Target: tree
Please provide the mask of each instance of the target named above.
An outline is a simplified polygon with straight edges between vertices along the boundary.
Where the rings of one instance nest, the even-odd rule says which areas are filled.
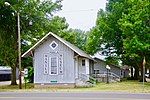
[[[97,26],[95,27],[93,27],[90,31],[88,35],[88,37],[86,47],[86,52],[89,54],[93,55],[98,51],[102,50],[101,47],[102,42],[100,36],[101,38],[101,34],[100,33],[99,35],[100,31]]]
[[[123,64],[134,67],[136,71],[135,76],[136,79],[138,79],[140,67],[142,71],[142,62],[145,55],[147,61],[148,58],[150,50],[149,52],[150,45],[149,47],[150,42],[149,37],[150,39],[149,32],[149,23],[150,17],[149,12],[150,10],[149,1],[145,0],[107,0],[109,1],[106,8],[106,11],[100,10],[98,13],[97,22],[95,27],[91,30],[89,36],[88,35],[87,49],[89,53],[93,54],[97,52],[97,51],[101,51],[102,53],[110,58],[111,57],[113,58],[122,60]],[[89,48],[93,48],[93,50],[91,49]]]
[[[86,47],[87,37],[88,31],[87,33],[79,29],[69,29],[68,32],[69,33],[73,35],[73,38],[74,40],[70,42],[79,48],[84,51],[86,51]]]
[[[16,24],[15,17],[12,17],[15,12],[12,9],[8,8],[4,5],[4,1],[1,1],[0,4],[0,14],[1,12],[0,19],[0,44],[1,42],[0,49],[0,56],[2,64],[7,66],[11,66],[12,70],[12,73],[11,84],[15,85],[16,83],[16,74],[13,73],[16,73],[17,59],[17,37]],[[11,25],[13,26],[10,26]]]
[[[103,55],[114,58],[115,55],[116,59],[119,59],[121,54],[123,53],[123,42],[121,38],[122,34],[121,30],[120,30],[117,22],[121,17],[124,6],[122,3],[116,2],[118,3],[108,3],[107,8],[106,11],[100,10],[98,13],[97,22],[96,20],[96,25],[91,31],[88,38],[87,46],[87,50],[89,50],[89,54],[91,52],[93,54],[100,50],[101,51]],[[111,10],[110,10],[109,6],[111,6]],[[93,50],[90,50],[90,48],[93,48]],[[109,10],[107,10],[108,9],[109,7]]]
[[[16,84],[16,79],[15,75],[16,75],[15,69],[16,71],[17,61],[17,23],[17,19],[16,12],[19,12],[20,14],[20,18],[21,24],[20,22],[21,30],[21,34],[22,50],[23,52],[26,48],[27,49],[42,37],[46,34],[44,33],[50,31],[55,32],[59,32],[64,29],[68,27],[68,24],[66,23],[64,18],[56,17],[53,16],[53,12],[54,13],[60,10],[61,10],[62,5],[60,4],[61,2],[61,0],[57,0],[54,2],[53,2],[50,0],[40,1],[42,0],[21,0],[19,1],[15,0],[11,0],[7,1],[12,5],[10,6],[8,6],[4,5],[5,0],[1,0],[0,3],[0,44],[1,42],[0,49],[0,60],[3,64],[11,67],[12,69],[13,76],[11,82],[12,86]],[[49,30],[54,28],[54,23],[56,26],[55,22],[57,23],[57,27],[53,30]],[[29,42],[31,45],[29,46],[28,47]],[[29,24],[32,23],[32,25]]]
[[[128,56],[133,59],[136,59],[137,65],[141,70],[141,75],[143,75],[143,67],[142,62],[143,64],[143,59],[145,56],[147,60],[148,59],[150,55],[150,21],[150,5],[149,1],[145,0],[127,0],[126,2],[131,5],[131,8],[128,8],[128,13],[123,13],[122,17],[118,22],[122,31],[123,35],[122,36],[125,53],[124,56]],[[142,78],[144,77],[141,77],[140,81],[144,80]]]

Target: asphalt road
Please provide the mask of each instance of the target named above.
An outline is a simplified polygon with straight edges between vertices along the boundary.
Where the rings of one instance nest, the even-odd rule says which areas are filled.
[[[104,93],[100,92],[20,92],[22,93],[18,92],[17,93],[11,92],[13,93],[9,92],[4,92],[0,93],[0,100],[150,100],[150,93],[112,93],[108,92]]]

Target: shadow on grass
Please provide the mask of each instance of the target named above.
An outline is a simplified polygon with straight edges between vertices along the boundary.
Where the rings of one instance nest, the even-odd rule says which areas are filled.
[[[2,85],[1,87],[0,85],[0,89],[18,89],[19,87],[19,85]],[[26,89],[33,89],[34,88],[34,84],[32,83],[27,83],[26,85]],[[22,84],[22,89],[25,89],[25,84]]]

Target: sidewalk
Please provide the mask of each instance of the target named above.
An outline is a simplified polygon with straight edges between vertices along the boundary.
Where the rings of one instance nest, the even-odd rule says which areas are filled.
[[[10,85],[11,83],[11,81],[1,81],[0,83],[0,87],[2,85]]]
[[[0,81],[0,86],[5,85],[10,85],[11,83],[11,81]],[[16,84],[19,84],[19,80],[15,81],[18,83]]]
[[[11,83],[11,81],[0,81],[0,86],[5,85],[10,85]],[[22,83],[24,83],[24,77],[22,77]],[[19,80],[16,80],[17,84],[19,84]]]

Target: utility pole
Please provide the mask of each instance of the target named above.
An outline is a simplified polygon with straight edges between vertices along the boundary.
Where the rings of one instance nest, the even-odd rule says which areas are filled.
[[[144,55],[143,64],[143,89],[144,91],[144,87],[145,75],[145,66],[146,62],[145,57]]]
[[[20,34],[20,16],[19,12],[17,12],[17,16],[18,28],[18,62],[19,76],[19,89],[22,89],[22,85],[21,72],[21,47]]]
[[[22,89],[22,85],[21,74],[21,47],[20,34],[20,16],[19,11],[16,10],[10,3],[6,2],[5,1],[5,5],[12,7],[17,15],[17,21],[18,31],[17,35],[18,33],[18,65],[19,73],[18,71],[19,75],[19,89]]]
[[[109,75],[108,71],[111,69],[109,65],[106,65],[107,73],[107,82],[105,83],[109,83]]]
[[[109,79],[108,72],[108,68],[107,70],[107,84],[109,83]]]

